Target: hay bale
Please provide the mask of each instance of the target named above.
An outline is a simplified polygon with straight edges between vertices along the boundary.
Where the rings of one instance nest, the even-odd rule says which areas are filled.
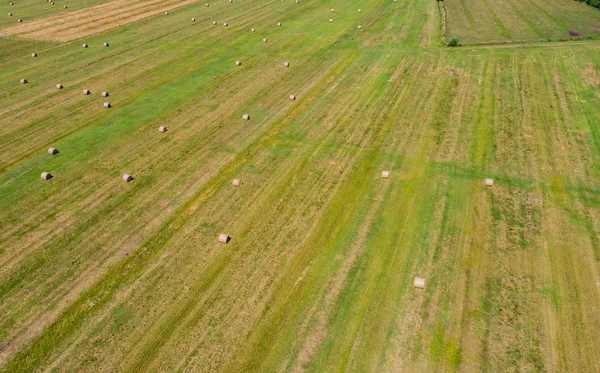
[[[229,3],[233,3],[233,0],[229,0]]]
[[[289,67],[290,66],[289,62],[284,62],[284,67]]]
[[[162,133],[166,133],[167,131],[167,127],[163,126],[160,126],[159,128],[159,132]]]
[[[362,26],[360,25],[359,24],[357,28],[359,29],[362,29]]]
[[[213,25],[217,25],[217,21],[213,21]]]
[[[105,102],[104,104],[104,108],[110,108],[111,106],[112,105],[108,102]]]
[[[333,23],[333,19],[329,19],[329,23]]]
[[[226,27],[228,26],[228,23],[224,23],[223,26]]]
[[[382,171],[382,178],[387,179],[390,177],[390,171]]]
[[[91,93],[89,90],[85,89],[83,91],[84,96],[85,95],[90,95]]]
[[[103,47],[109,47],[109,43],[107,42],[106,41],[103,45],[105,46]]]
[[[84,48],[88,48],[88,46],[85,42],[82,46]]]
[[[236,66],[241,66],[241,61],[236,61],[235,65],[236,63]]]
[[[264,37],[263,42],[267,42],[268,40],[269,39],[265,38]]]
[[[46,172],[42,172],[41,175],[41,179],[46,181],[52,179],[53,177],[50,173]]]
[[[55,148],[49,148],[48,150],[48,154],[53,155],[55,155],[59,153],[59,151]]]
[[[207,3],[204,5],[207,7],[209,7],[209,4]]]
[[[301,2],[298,0],[296,0],[296,4],[299,4]]]
[[[123,181],[128,182],[130,182],[134,180],[134,179],[131,175],[126,173],[122,177]]]
[[[251,119],[250,118],[249,114],[243,114],[242,119],[247,121],[247,120]]]
[[[64,9],[68,9],[67,8],[66,4],[65,6],[63,6]]]
[[[195,18],[191,18],[191,21],[194,22],[195,22]]]
[[[494,179],[486,178],[485,181],[485,186],[489,186],[489,187],[493,186],[494,181],[492,180]]]
[[[289,100],[293,100],[292,101],[296,100],[296,96],[294,95],[290,95],[289,98]]]
[[[232,183],[233,186],[238,187],[242,185],[242,183],[241,179],[234,179]]]
[[[361,12],[363,10],[359,9],[358,8],[358,12]]]
[[[329,11],[334,12],[336,10],[333,8]]]
[[[57,90],[58,89],[62,89],[63,87],[63,85],[59,83],[59,84],[56,85]]]
[[[18,22],[21,23],[23,22],[22,19],[18,19]]]
[[[21,79],[21,84],[27,84],[28,83],[27,79]]]
[[[251,32],[255,32],[255,29],[253,28],[252,27]]]
[[[8,13],[8,16],[13,16],[13,14],[12,13]]]
[[[278,21],[277,26],[281,26],[281,23],[279,22]]]
[[[107,92],[102,92],[102,97],[109,97],[109,93]]]
[[[15,4],[12,2],[10,2],[10,6],[13,6]]]
[[[413,286],[416,288],[424,289],[425,287],[425,279],[417,277],[415,277],[413,282]]]
[[[232,238],[228,235],[223,233],[221,233],[218,238],[219,242],[225,244],[227,244],[231,239]]]
[[[35,53],[32,53],[32,57],[37,57],[38,56],[37,53],[33,52]]]
[[[166,10],[165,15],[169,15],[169,12],[167,11]]]

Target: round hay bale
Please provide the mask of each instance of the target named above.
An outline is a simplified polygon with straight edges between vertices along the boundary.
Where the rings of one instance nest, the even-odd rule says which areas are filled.
[[[390,171],[382,171],[382,178],[387,179],[390,177]]]
[[[66,4],[65,6],[63,6],[64,9],[68,9],[67,8]]]
[[[12,13],[8,13],[8,16],[13,16],[13,14]]]
[[[85,89],[83,91],[84,96],[85,95],[90,95],[91,93],[89,90]]]
[[[123,181],[128,182],[130,182],[134,180],[134,179],[131,175],[126,173],[122,177]]]
[[[219,242],[225,244],[227,244],[231,239],[232,238],[228,235],[223,233],[221,233],[218,238]]]
[[[204,5],[207,7],[209,7],[209,4],[207,3]]]
[[[109,47],[109,43],[107,42],[106,41],[103,45],[105,46],[103,47]]]
[[[162,133],[166,133],[167,131],[167,127],[163,126],[160,126],[159,128],[159,132]]]
[[[85,42],[82,46],[84,48],[88,48],[88,46]]]
[[[329,19],[329,23],[333,23],[333,19]]]
[[[229,3],[233,3],[233,0],[229,0]]]
[[[333,8],[329,11],[334,12],[336,10]]]
[[[57,90],[58,89],[62,89],[63,87],[63,85],[59,83],[59,84],[56,85]]]
[[[252,27],[251,32],[255,32],[255,29],[253,28]]]
[[[18,19],[18,22],[21,23],[23,22],[22,19]]]
[[[213,25],[217,25],[217,21],[213,21]]]
[[[281,26],[281,23],[279,22],[278,21],[277,26]]]
[[[41,179],[46,181],[52,179],[53,177],[50,173],[46,172],[42,172],[41,175]]]
[[[13,6],[15,4],[12,2],[10,2],[10,6]]]
[[[102,97],[109,97],[109,93],[107,92],[102,92]]]
[[[298,0],[296,0],[296,4],[299,4],[301,2]]]
[[[224,23],[223,26],[226,27],[228,26],[228,23]]]
[[[166,10],[165,15],[169,15],[169,12],[167,11]]]
[[[268,40],[269,39],[265,38],[264,37],[263,42],[267,42]]]
[[[194,22],[195,22],[195,18],[191,18],[191,21]]]
[[[32,53],[32,57],[37,57],[38,56],[37,53],[33,52],[35,53]]]
[[[494,180],[490,178],[486,178],[485,181],[485,186],[489,186],[489,187],[493,186],[494,182]]]
[[[290,66],[289,62],[284,62],[284,67],[289,67]]]
[[[233,186],[238,187],[242,185],[242,183],[241,179],[234,179],[232,183]]]
[[[28,83],[27,79],[21,79],[21,84],[27,84]]]
[[[416,288],[424,289],[425,287],[425,279],[417,277],[415,277],[413,282],[413,286]]]
[[[249,114],[243,114],[242,119],[247,121],[247,120],[251,119],[250,118]]]
[[[357,28],[359,29],[362,29],[362,26],[360,25],[359,24]]]
[[[111,108],[111,104],[109,102],[105,102],[104,104],[104,108]]]
[[[293,100],[292,101],[296,100],[296,96],[294,95],[290,95],[289,98],[289,100]]]
[[[53,155],[55,155],[59,153],[59,151],[55,148],[49,148],[48,150],[48,154]]]
[[[236,63],[236,66],[241,66],[241,61],[236,61],[235,65]]]
[[[361,12],[363,10],[359,9],[358,8],[358,12]]]

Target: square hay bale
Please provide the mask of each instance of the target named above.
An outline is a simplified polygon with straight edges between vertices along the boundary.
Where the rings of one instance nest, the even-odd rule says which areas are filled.
[[[232,183],[233,186],[238,187],[242,185],[242,183],[241,179],[234,179]]]
[[[382,171],[382,174],[381,175],[383,179],[389,179],[390,175],[390,171]]]
[[[492,187],[494,183],[493,179],[490,178],[486,178],[485,181],[485,186]]]
[[[413,282],[413,286],[416,288],[424,289],[425,287],[425,279],[417,277],[415,277]]]

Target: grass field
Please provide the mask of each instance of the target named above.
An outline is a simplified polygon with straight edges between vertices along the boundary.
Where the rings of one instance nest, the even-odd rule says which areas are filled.
[[[107,1],[81,1],[82,7],[58,22],[54,17],[63,4],[43,8],[14,4],[37,20],[0,26],[0,99],[0,372],[163,372],[196,371],[232,372],[313,371],[388,372],[487,371],[591,372],[600,371],[600,42],[596,40],[444,48],[442,18],[436,1],[295,1],[221,0],[217,3],[169,1],[169,16],[161,9],[140,19],[136,1],[121,2],[117,23],[98,20],[100,34],[91,33],[81,21],[99,14],[88,10]],[[457,4],[447,2],[447,36],[454,32],[467,44],[541,40],[502,18],[512,38],[505,38],[473,9],[491,2],[462,1],[477,20],[474,26],[452,14]],[[530,20],[548,12],[568,28],[584,19],[598,22],[600,13],[582,3],[534,0],[512,5]],[[561,38],[562,28],[544,22],[543,38]],[[77,36],[58,39],[48,28],[73,31]],[[414,276],[426,278],[426,289],[413,289]],[[217,243],[219,232],[233,237],[227,245]],[[55,176],[49,182],[39,179],[44,170]],[[484,188],[483,178],[494,178],[494,187]],[[576,7],[578,13],[559,11],[559,6]],[[122,182],[124,172],[134,175],[134,182]],[[244,180],[241,188],[231,186],[234,177]],[[59,155],[48,156],[48,147],[59,148]],[[381,170],[391,170],[391,178],[381,179]]]
[[[449,0],[441,2],[447,13],[447,31],[449,36],[458,36],[465,44],[509,43],[513,42],[558,40],[596,38],[600,37],[600,11],[585,4],[576,1],[560,0],[526,0],[522,1],[508,0],[497,1],[483,0]]]

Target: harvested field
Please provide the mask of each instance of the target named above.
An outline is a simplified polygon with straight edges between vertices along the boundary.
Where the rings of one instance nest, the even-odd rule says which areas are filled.
[[[37,25],[0,42],[11,46],[0,65],[0,372],[174,372],[282,372],[600,371],[600,101],[600,43],[596,40],[549,43],[444,48],[437,2],[403,1],[260,2],[252,0],[218,3],[143,1],[157,16],[147,17],[141,1],[118,1],[72,11],[80,15],[32,20]],[[86,39],[34,42],[28,37],[55,36],[68,29]],[[91,11],[96,6],[112,7],[118,25]],[[497,42],[496,30],[483,28],[477,42]],[[90,33],[85,21],[93,19],[108,28]],[[102,92],[110,92],[111,110],[104,110]],[[424,290],[413,287],[415,276],[427,280]],[[217,240],[222,232],[232,237],[226,245]],[[49,172],[54,178],[41,181],[40,172]],[[136,179],[128,184],[122,178],[127,172]],[[243,179],[243,186],[232,187],[233,179]],[[492,187],[484,187],[486,177],[495,180]],[[50,157],[50,146],[61,152]],[[333,7],[336,22],[328,22]]]
[[[600,38],[600,12],[588,5],[576,1],[554,0],[533,0],[519,1],[511,0],[501,1],[479,0],[451,0],[440,3],[447,11],[447,36],[459,36],[464,43],[473,44],[508,43],[515,42],[561,40],[576,38]]]

